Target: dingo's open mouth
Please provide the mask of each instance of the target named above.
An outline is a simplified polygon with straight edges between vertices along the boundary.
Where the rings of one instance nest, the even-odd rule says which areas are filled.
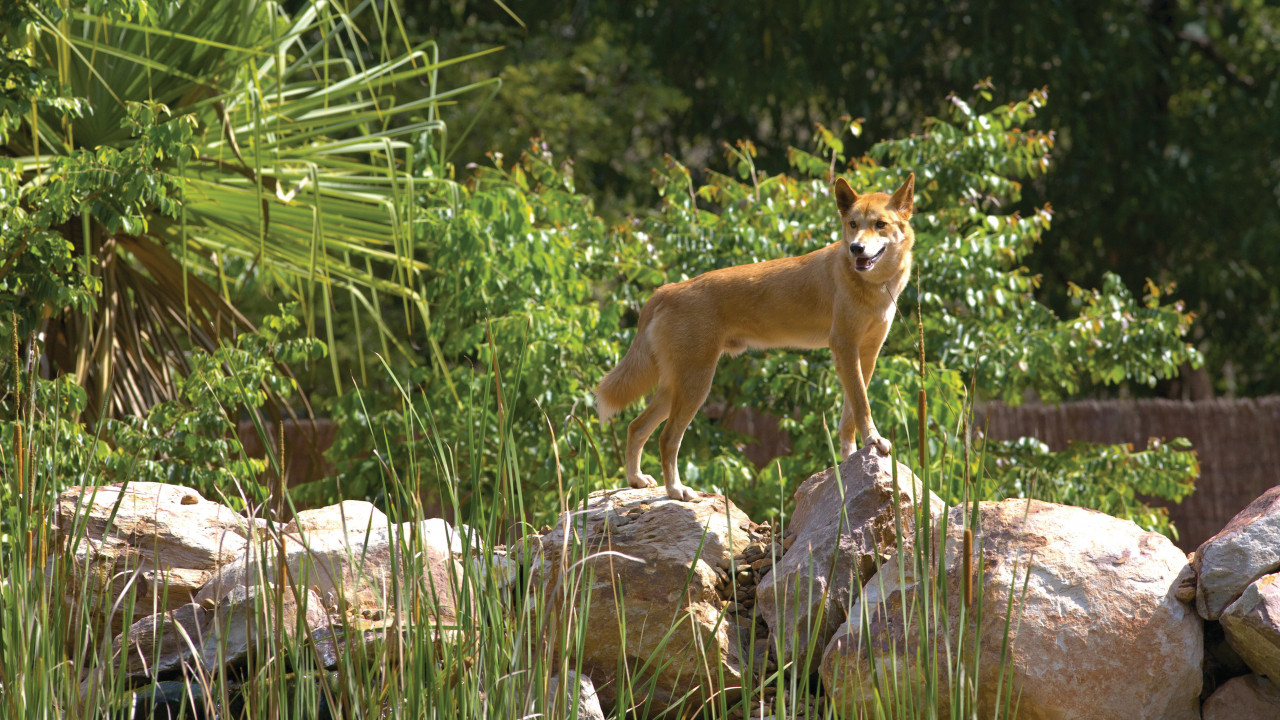
[[[870,270],[884,254],[888,246],[883,246],[874,256],[868,257],[859,257],[855,258],[855,270],[862,271]]]

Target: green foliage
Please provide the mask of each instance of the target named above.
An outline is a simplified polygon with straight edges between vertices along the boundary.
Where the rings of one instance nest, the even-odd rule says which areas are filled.
[[[227,344],[211,353],[193,352],[190,373],[178,379],[176,398],[154,405],[145,416],[105,421],[104,434],[115,450],[104,459],[101,470],[107,478],[131,478],[142,481],[164,482],[195,488],[209,497],[225,497],[235,507],[245,499],[263,501],[267,489],[244,480],[260,478],[267,469],[267,461],[247,457],[237,436],[237,421],[241,416],[257,414],[268,400],[268,393],[287,400],[297,391],[297,383],[281,369],[323,357],[325,349],[321,342],[311,338],[285,339],[298,328],[297,307],[282,307],[280,315],[266,318],[258,332],[239,335],[234,345]]]
[[[837,239],[827,174],[832,166],[846,169],[841,132],[824,131],[818,155],[791,149],[797,177],[768,175],[755,167],[753,144],[725,148],[735,176],[712,173],[701,186],[673,159],[653,179],[663,202],[656,212],[606,227],[545,150],[536,146],[510,167],[481,170],[468,186],[442,182],[425,185],[418,257],[435,273],[427,295],[432,321],[411,341],[446,359],[448,370],[418,371],[402,393],[348,397],[331,408],[344,430],[331,456],[343,471],[334,482],[346,492],[376,496],[384,491],[387,469],[407,466],[441,448],[457,465],[451,481],[463,498],[488,498],[507,472],[520,476],[525,492],[544,494],[601,466],[611,475],[620,469],[625,421],[595,433],[591,388],[629,345],[638,309],[656,287],[720,267],[803,253]],[[1044,170],[1053,136],[1022,129],[1045,100],[1037,92],[1024,101],[979,114],[957,98],[951,119],[931,121],[926,132],[881,144],[846,166],[859,190],[892,188],[912,169],[917,175],[917,271],[871,385],[872,405],[882,432],[895,433],[900,455],[915,454],[917,393],[923,388],[930,399],[929,462],[939,477],[955,478],[950,500],[960,500],[965,477],[991,472],[990,490],[1018,485],[999,465],[980,463],[981,442],[965,426],[977,396],[999,396],[1016,403],[1030,390],[1049,398],[1067,397],[1086,383],[1152,383],[1199,357],[1182,338],[1191,320],[1176,302],[1162,304],[1155,290],[1141,304],[1114,280],[1098,290],[1079,290],[1079,312],[1060,319],[1032,295],[1038,281],[1021,264],[1050,223],[1048,206],[1028,218],[998,212],[1017,201],[1021,178]],[[768,513],[801,477],[833,462],[832,433],[843,397],[827,351],[775,351],[722,359],[710,399],[770,413],[789,431],[794,449],[774,467],[756,471],[742,455],[740,435],[697,419],[681,445],[681,472],[698,489],[724,489],[749,510]],[[1156,496],[1173,497],[1194,472],[1194,460],[1148,466]],[[1103,490],[1072,497],[1150,519],[1145,506],[1112,502]],[[431,432],[410,431],[402,425],[404,412],[430,419]],[[917,315],[922,322],[927,373],[920,379]],[[1047,469],[1064,482],[1079,465],[1063,464]],[[476,470],[500,466],[499,476]]]
[[[482,106],[476,97],[462,99],[458,117],[473,125],[466,137],[450,149],[450,156],[466,163],[486,158],[517,158],[532,137],[572,159],[573,173],[582,191],[596,199],[604,217],[619,220],[621,213],[641,210],[647,202],[647,182],[652,165],[661,156],[666,129],[690,104],[686,95],[667,84],[654,72],[648,50],[636,46],[607,26],[586,37],[565,38],[554,34],[534,34],[490,20],[455,28],[447,20],[429,30],[455,52],[469,52],[500,44],[506,51],[446,70],[444,76],[459,84],[497,76],[502,90]],[[406,9],[412,15],[445,15],[448,8]],[[520,9],[521,14],[539,9]]]
[[[824,133],[814,125],[848,113],[866,126],[862,137],[846,141],[845,155],[860,155],[881,138],[906,137],[939,112],[939,100],[983,77],[982,92],[1000,101],[1016,101],[1045,86],[1062,99],[1043,111],[1038,125],[1059,130],[1053,153],[1055,173],[1031,182],[1015,208],[1028,217],[1048,199],[1055,203],[1055,223],[1024,264],[1047,279],[1036,294],[1060,315],[1074,312],[1068,284],[1104,287],[1106,273],[1117,274],[1136,296],[1150,279],[1162,287],[1174,284],[1200,320],[1190,337],[1209,357],[1205,369],[1219,390],[1251,395],[1280,391],[1280,376],[1270,370],[1280,361],[1280,290],[1270,278],[1280,263],[1280,204],[1276,200],[1280,105],[1280,8],[1259,0],[1228,3],[1109,0],[1088,5],[999,2],[920,6],[885,0],[852,4],[830,0],[791,5],[707,0],[686,3],[585,1],[539,4],[516,8],[523,25],[516,31],[501,4],[435,2],[409,12],[446,46],[473,46],[479,37],[513,45],[514,61],[499,55],[492,60],[517,66],[560,65],[568,75],[574,48],[605,37],[626,61],[626,71],[613,73],[608,93],[644,97],[655,89],[681,98],[681,109],[637,134],[634,149],[654,141],[695,170],[728,168],[714,150],[724,138],[750,137],[759,148],[759,166],[773,175],[788,171],[787,147],[813,147]],[[518,145],[505,132],[473,137],[467,158]],[[622,153],[613,136],[597,145],[585,132],[573,137],[575,157],[606,148]],[[632,107],[610,109],[616,127],[632,126]],[[642,189],[610,188],[611,196],[638,198]],[[539,115],[549,114],[557,104],[534,100]],[[593,188],[592,173],[580,166],[583,189]],[[1173,384],[1163,383],[1156,392],[1169,395]],[[512,123],[521,132],[538,129]]]
[[[1093,508],[1117,517],[1131,519],[1141,526],[1177,538],[1177,531],[1170,523],[1166,507],[1148,507],[1145,498],[1158,498],[1178,502],[1191,494],[1199,467],[1189,444],[1178,440],[1168,443],[1153,440],[1148,449],[1135,451],[1131,446],[1108,446],[1074,443],[1063,451],[1051,452],[1047,446],[1031,437],[1014,442],[985,442],[988,465],[986,470],[997,482],[988,492],[999,497],[1034,497],[1048,501]]]
[[[0,248],[0,309],[18,313],[24,338],[41,322],[48,365],[78,375],[89,396],[89,417],[139,415],[156,402],[176,398],[175,379],[191,371],[184,357],[193,346],[213,352],[221,341],[253,327],[250,317],[271,312],[262,296],[277,293],[303,304],[308,332],[329,338],[353,322],[356,354],[364,359],[364,329],[370,329],[386,355],[399,336],[382,321],[382,296],[398,297],[416,321],[429,311],[417,299],[422,266],[409,260],[415,211],[410,173],[418,154],[442,154],[446,141],[437,105],[481,85],[443,89],[435,81],[439,68],[460,59],[441,60],[433,44],[408,41],[394,5],[381,9],[309,2],[291,17],[264,0],[211,3],[97,3],[69,10],[47,2],[21,4],[0,73],[5,93],[0,102],[0,224],[5,230]],[[382,42],[371,47],[358,35],[362,27],[380,32]],[[335,357],[328,385],[344,383]]]
[[[26,377],[28,392],[21,404],[29,410],[18,412],[17,392],[0,399],[0,410],[7,419],[0,422],[0,439],[6,449],[15,448],[15,432],[23,426],[29,472],[33,477],[52,478],[57,489],[76,484],[98,484],[128,480],[172,483],[187,486],[239,508],[247,501],[263,501],[268,491],[256,482],[268,468],[267,461],[247,457],[235,431],[239,418],[260,413],[270,394],[287,399],[297,390],[296,381],[283,368],[324,356],[324,345],[315,339],[288,339],[299,328],[295,306],[286,306],[278,316],[267,317],[259,331],[238,336],[234,345],[228,344],[211,353],[195,351],[190,358],[192,372],[178,379],[176,399],[155,404],[145,416],[103,420],[97,429],[85,427],[79,420],[88,396],[69,374],[53,380]],[[26,498],[20,498],[15,452],[5,452],[0,459],[0,502],[16,511],[26,505]]]
[[[411,467],[410,458],[430,458],[438,448],[455,463],[462,496],[489,497],[500,478],[479,469],[500,467],[519,476],[525,488],[543,498],[564,478],[586,477],[589,467],[600,468],[586,426],[595,424],[591,390],[617,347],[597,341],[600,323],[617,324],[622,305],[599,303],[597,280],[612,273],[621,235],[605,227],[588,199],[574,192],[566,167],[556,167],[549,153],[535,148],[509,169],[495,168],[480,172],[469,186],[447,182],[423,183],[422,218],[415,243],[433,278],[423,286],[432,319],[411,341],[446,360],[447,366],[409,372],[407,387],[387,394],[369,390],[334,402],[329,410],[343,429],[330,456],[341,472],[331,483],[348,495],[380,495],[388,468]],[[404,414],[430,420],[430,435],[403,427]],[[559,441],[560,466],[548,441],[549,429]],[[411,477],[403,479],[416,488],[431,478]],[[502,464],[494,460],[505,446],[511,454]],[[497,403],[498,393],[515,400],[508,406]]]

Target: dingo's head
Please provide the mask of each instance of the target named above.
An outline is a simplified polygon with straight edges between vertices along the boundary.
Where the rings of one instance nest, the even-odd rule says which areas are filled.
[[[841,239],[847,248],[852,268],[858,275],[875,282],[889,279],[909,265],[914,236],[909,224],[914,208],[914,173],[891,195],[881,192],[859,196],[844,178],[837,178],[834,188],[842,229]]]

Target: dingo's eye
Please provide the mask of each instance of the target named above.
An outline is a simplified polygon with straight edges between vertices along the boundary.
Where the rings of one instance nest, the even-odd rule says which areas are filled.
[[[877,220],[874,227],[878,230],[883,230],[888,226],[888,222],[881,220]]]
[[[857,228],[857,222],[855,221],[850,221],[849,223],[850,227],[856,230]]]

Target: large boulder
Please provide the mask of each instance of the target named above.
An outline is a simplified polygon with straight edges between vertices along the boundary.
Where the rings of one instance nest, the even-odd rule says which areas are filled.
[[[809,477],[794,493],[796,504],[787,526],[786,550],[781,562],[762,578],[756,593],[757,608],[775,637],[781,640],[783,661],[795,660],[794,648],[824,647],[847,617],[851,596],[875,573],[880,564],[896,550],[898,529],[909,537],[914,526],[913,519],[925,494],[922,486],[907,467],[898,463],[896,479],[892,460],[867,447],[850,456],[840,466]],[[944,511],[944,503],[930,491],[928,498],[930,516],[936,518]]]
[[[74,569],[63,594],[66,604],[76,612],[86,608],[95,627],[100,627],[109,614],[112,633],[118,633],[141,617],[179,608],[192,602],[196,593],[219,566],[238,557],[245,550],[252,527],[265,528],[266,522],[251,523],[226,506],[208,500],[192,489],[162,483],[136,482],[103,486],[70,487],[59,495],[52,515],[57,546],[69,549]],[[135,592],[132,616],[124,617],[122,610],[130,604],[116,601],[130,587]]]
[[[1280,680],[1280,574],[1273,573],[1262,577],[1250,584],[1239,597],[1222,612],[1220,621],[1228,643],[1255,673]]]
[[[196,594],[196,603],[220,602],[235,590],[269,582],[310,589],[319,597],[325,610],[348,626],[365,626],[372,622],[388,626],[407,616],[404,612],[415,603],[425,602],[428,614],[439,620],[456,620],[459,615],[458,587],[464,572],[448,541],[448,534],[440,532],[433,522],[393,524],[371,504],[350,500],[334,506],[301,513],[275,538],[250,544],[239,557],[221,567]],[[285,558],[283,573],[278,559]]]
[[[920,698],[924,692],[923,678],[935,673],[942,706],[948,706],[947,657],[978,658],[977,675],[965,679],[979,717],[991,717],[1001,702],[997,689],[1018,694],[1018,717],[1032,720],[1083,717],[1099,720],[1194,720],[1199,717],[1203,636],[1200,618],[1190,606],[1176,600],[1177,587],[1191,573],[1185,557],[1167,538],[1096,511],[1034,501],[981,502],[972,542],[972,601],[981,603],[980,624],[975,621],[977,607],[964,608],[963,537],[968,507],[953,508],[948,517],[945,552],[946,602],[941,601],[938,587],[916,578],[915,552],[889,559],[865,587],[847,622],[827,646],[821,676],[833,703],[851,716],[883,696],[885,683],[897,678],[895,695]],[[938,668],[920,667],[915,654],[923,635],[940,657]],[[922,632],[918,621],[920,607],[931,607],[933,623]],[[1002,659],[1006,632],[1010,656]],[[932,558],[945,555],[935,544]]]
[[[593,492],[583,507],[563,514],[555,527],[542,538],[543,561],[540,573],[561,628],[554,637],[582,637],[581,670],[591,678],[604,708],[613,709],[621,695],[650,716],[681,705],[688,714],[721,691],[733,696],[743,683],[738,627],[727,616],[721,590],[729,584],[728,570],[750,541],[751,520],[721,495],[704,495],[694,503],[670,500],[662,487]],[[589,592],[589,608],[582,605]]]
[[[1275,720],[1280,717],[1280,687],[1267,679],[1256,675],[1246,675],[1231,679],[1218,688],[1202,705],[1202,720]]]
[[[1203,618],[1216,621],[1224,609],[1238,598],[1250,584],[1264,575],[1280,571],[1280,485],[1267,491],[1234,517],[1221,531],[1205,542],[1195,551],[1193,564],[1197,575],[1197,609]]]

